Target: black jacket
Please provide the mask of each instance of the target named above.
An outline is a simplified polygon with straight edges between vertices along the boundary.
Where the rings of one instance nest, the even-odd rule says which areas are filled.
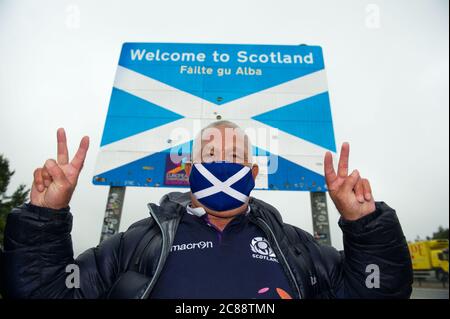
[[[72,216],[68,209],[56,211],[27,204],[13,210],[8,216],[5,235],[3,278],[6,297],[13,298],[147,298],[157,281],[170,250],[181,217],[189,200],[189,193],[170,193],[162,198],[160,205],[148,204],[151,216],[132,225],[126,232],[117,234],[74,259],[71,237]],[[412,282],[412,267],[406,241],[394,210],[382,202],[376,202],[376,212],[355,221],[340,220],[339,225],[344,233],[344,253],[331,247],[318,244],[311,235],[296,227],[283,223],[281,216],[276,209],[260,200],[251,197],[249,218],[264,231],[289,280],[296,298],[410,298]],[[79,266],[80,288],[67,288],[66,280],[73,270],[65,268],[72,263]],[[367,286],[366,282],[374,269],[369,265],[376,265],[379,270],[379,288]]]

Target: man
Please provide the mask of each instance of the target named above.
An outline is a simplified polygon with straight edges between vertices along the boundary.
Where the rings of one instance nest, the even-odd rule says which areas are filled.
[[[134,224],[125,232],[117,234],[74,259],[70,234],[72,217],[68,206],[85,159],[89,142],[88,137],[84,137],[74,158],[69,162],[65,133],[62,128],[57,131],[58,149],[57,161],[47,160],[44,166],[35,170],[30,203],[15,209],[9,214],[6,228],[4,277],[7,297],[20,298],[311,298],[408,298],[411,292],[412,270],[407,244],[394,210],[382,202],[375,202],[368,180],[361,178],[357,170],[348,175],[349,144],[343,143],[337,174],[333,168],[332,155],[328,152],[324,158],[326,180],[331,197],[341,215],[339,223],[344,235],[344,252],[339,252],[332,247],[319,245],[306,231],[284,223],[279,212],[267,203],[249,196],[258,172],[258,166],[252,162],[250,141],[243,131],[230,121],[218,121],[206,127],[195,141],[191,161],[185,165],[192,191],[188,193],[170,193],[162,198],[159,205],[149,204],[150,217]],[[67,265],[79,270],[79,287],[74,288],[67,284]]]

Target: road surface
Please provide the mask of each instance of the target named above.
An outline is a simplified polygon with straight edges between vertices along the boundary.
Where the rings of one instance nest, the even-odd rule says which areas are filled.
[[[449,291],[447,287],[447,289],[429,288],[420,288],[414,287],[412,292],[411,299],[449,299]]]

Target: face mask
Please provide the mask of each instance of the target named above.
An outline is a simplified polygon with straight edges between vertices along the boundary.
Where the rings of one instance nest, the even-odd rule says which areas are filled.
[[[199,163],[193,164],[189,179],[190,186],[192,193],[199,202],[206,207],[215,211],[225,211],[237,208],[243,205],[246,201],[250,193],[255,186],[251,168],[242,164],[227,162],[213,162],[209,163]]]

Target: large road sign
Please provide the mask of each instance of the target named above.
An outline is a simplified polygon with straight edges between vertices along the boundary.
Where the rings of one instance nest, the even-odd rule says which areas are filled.
[[[289,45],[186,44],[182,43],[125,43],[122,48],[103,132],[93,183],[99,185],[120,186],[187,187],[187,180],[184,170],[184,163],[190,153],[193,139],[201,128],[213,121],[221,119],[233,121],[247,131],[253,143],[255,159],[260,164],[260,175],[256,183],[256,188],[272,190],[324,191],[323,156],[327,150],[336,151],[331,111],[322,51],[319,46]]]

